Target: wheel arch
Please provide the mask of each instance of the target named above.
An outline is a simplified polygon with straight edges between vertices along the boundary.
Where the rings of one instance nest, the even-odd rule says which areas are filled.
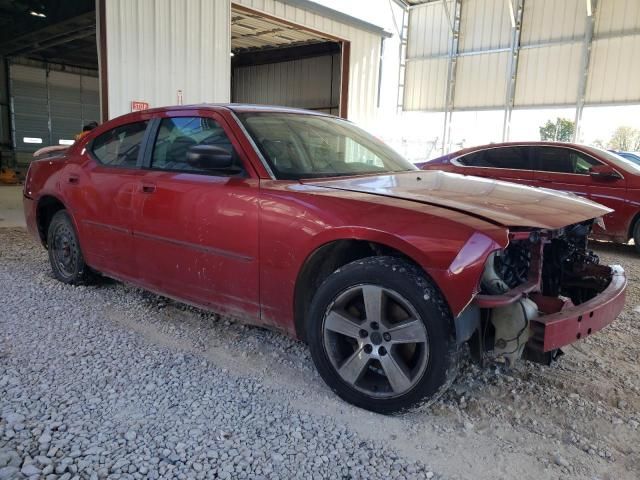
[[[380,242],[354,238],[345,238],[330,241],[319,246],[308,255],[298,273],[294,290],[294,324],[297,337],[306,342],[307,318],[307,313],[315,292],[328,276],[344,265],[360,259],[375,256],[392,256],[401,258],[417,267],[425,276],[431,280],[435,288],[439,289],[438,285],[425,270],[418,261],[396,247]]]
[[[628,228],[627,241],[633,239],[634,237],[634,232],[636,225],[640,219],[640,211],[638,211],[632,218]]]
[[[61,210],[68,210],[66,206],[61,199],[53,195],[48,194],[38,198],[36,209],[36,221],[38,233],[43,246],[47,247],[47,234],[49,226],[54,215]]]

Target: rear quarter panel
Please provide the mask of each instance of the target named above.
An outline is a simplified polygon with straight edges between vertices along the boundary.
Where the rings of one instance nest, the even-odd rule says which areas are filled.
[[[40,200],[46,196],[51,196],[56,198],[64,204],[65,204],[64,194],[60,187],[60,173],[66,166],[69,158],[65,155],[63,156],[54,157],[32,161],[29,168],[25,181],[23,192],[24,199],[23,202],[25,218],[28,230],[33,237],[39,241],[43,240],[41,237],[37,227],[37,207]]]

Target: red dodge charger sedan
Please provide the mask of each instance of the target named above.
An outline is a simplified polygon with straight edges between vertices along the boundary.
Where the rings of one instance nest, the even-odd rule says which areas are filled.
[[[606,150],[577,144],[553,142],[524,142],[514,143],[491,144],[464,149],[418,165],[422,169],[440,170],[510,181],[529,185],[567,191],[609,207],[612,211],[604,217],[604,223],[596,226],[591,234],[594,238],[622,243],[634,239],[635,247],[640,253],[640,165]]]
[[[86,283],[105,275],[202,308],[281,330],[308,342],[318,373],[337,394],[355,405],[382,413],[400,411],[433,399],[454,379],[460,346],[468,341],[475,357],[514,362],[520,358],[549,363],[561,347],[594,333],[612,322],[623,308],[627,278],[621,268],[601,265],[586,244],[593,225],[611,209],[564,193],[438,171],[420,171],[376,139],[345,120],[321,114],[283,108],[242,105],[202,105],[155,109],[126,115],[101,125],[58,156],[32,162],[24,187],[24,205],[29,231],[47,247],[54,276],[64,283]]]

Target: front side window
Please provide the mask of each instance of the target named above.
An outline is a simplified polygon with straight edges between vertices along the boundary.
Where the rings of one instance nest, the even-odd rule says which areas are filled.
[[[605,160],[614,166],[635,175],[640,175],[640,164],[616,154],[600,148],[589,146],[583,146],[581,147],[591,152],[596,156]]]
[[[153,150],[150,168],[162,170],[211,174],[213,172],[203,170],[187,161],[187,154],[192,147],[203,145],[220,147],[232,154],[234,165],[238,171],[242,171],[242,165],[233,148],[231,141],[219,123],[210,117],[175,117],[162,119],[159,128]]]
[[[145,133],[148,121],[143,121],[120,126],[104,133],[97,137],[92,143],[91,150],[98,162],[104,165],[126,167],[136,167],[141,144]]]
[[[512,169],[521,170],[531,170],[531,165],[526,147],[502,147],[500,148],[492,148],[472,153],[465,156],[457,160],[461,165],[488,168]]]
[[[548,172],[576,174],[588,175],[591,167],[601,164],[598,161],[577,151],[568,148],[552,147],[538,147],[536,152],[537,170]]]
[[[383,143],[347,121],[337,118],[304,114],[249,112],[239,114],[240,119],[258,147],[277,179],[297,179],[370,174],[396,172],[416,170],[417,168]]]

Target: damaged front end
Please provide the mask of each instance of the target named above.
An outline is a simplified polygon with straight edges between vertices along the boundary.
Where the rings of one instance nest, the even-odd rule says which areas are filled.
[[[469,340],[474,357],[481,361],[488,358],[511,364],[520,358],[548,364],[561,353],[560,348],[596,332],[612,322],[621,311],[624,305],[627,280],[621,266],[600,266],[598,257],[587,249],[587,238],[595,221],[591,220],[553,231],[538,229],[512,231],[509,235],[509,244],[505,249],[494,252],[488,257],[480,283],[480,291],[461,317],[473,318],[474,330]]]

